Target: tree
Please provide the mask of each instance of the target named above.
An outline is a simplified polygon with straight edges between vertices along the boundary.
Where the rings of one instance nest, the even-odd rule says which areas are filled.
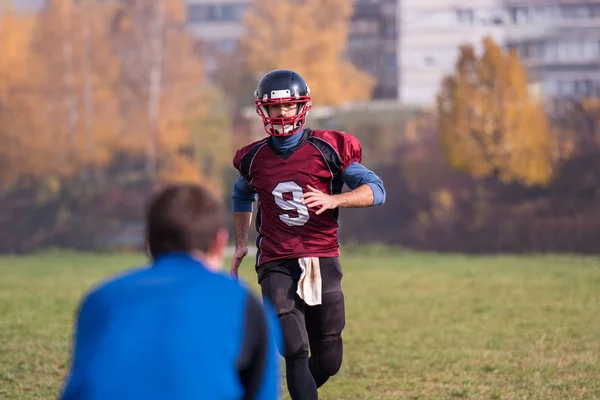
[[[110,163],[119,145],[119,117],[115,83],[118,79],[116,59],[108,44],[110,21],[113,7],[108,5],[79,3],[75,4],[70,0],[53,0],[48,2],[37,18],[35,33],[31,45],[38,71],[29,83],[31,88],[30,98],[35,101],[39,122],[35,129],[36,137],[47,137],[52,144],[47,148],[54,154],[46,160],[56,160],[60,165],[56,173],[63,177],[70,177],[90,168],[102,167]]]
[[[528,78],[516,52],[505,53],[489,36],[483,39],[484,49],[482,56],[478,57],[471,45],[461,46],[455,73],[444,78],[437,101],[439,128],[446,157],[452,167],[476,177],[492,177],[504,182],[516,181],[526,185],[546,184],[551,179],[550,142],[544,109],[528,92]]]
[[[556,207],[559,213],[566,209],[568,215],[574,207],[583,213],[594,214],[600,197],[600,136],[600,99],[596,98],[576,99],[570,98],[555,99],[551,117],[555,145],[556,171],[551,190],[554,204],[561,204],[561,207]]]
[[[552,100],[550,112],[550,120],[552,132],[553,146],[553,158],[558,162],[566,160],[575,155],[587,152],[597,152],[600,145],[600,99],[594,98],[577,99],[569,97],[560,97]]]
[[[123,135],[130,139],[127,143],[130,151],[144,151],[146,175],[150,180],[156,179],[161,173],[161,168],[171,171],[178,165],[182,165],[179,152],[191,139],[185,111],[191,103],[197,104],[202,95],[202,65],[199,58],[193,53],[193,38],[185,27],[185,13],[181,0],[128,0],[122,2],[113,19],[113,28],[111,42],[119,60],[120,81],[119,86],[120,107],[126,122],[123,127]],[[203,111],[198,107],[197,112]]]
[[[216,188],[221,181],[227,152],[230,133],[228,113],[218,107],[223,103],[218,92],[208,92],[204,86],[201,60],[194,53],[194,39],[186,29],[184,8],[181,0],[124,0],[117,2],[102,2],[95,0],[49,0],[39,13],[28,15],[0,13],[0,185],[3,204],[0,220],[7,229],[0,231],[0,251],[25,251],[48,244],[89,248],[95,246],[125,221],[142,219],[143,199],[156,185],[174,181],[201,181]]]
[[[315,104],[324,105],[338,105],[348,102],[370,99],[374,84],[373,78],[358,69],[342,56],[346,45],[348,25],[353,9],[352,0],[300,0],[288,1],[256,0],[249,10],[245,20],[245,32],[241,40],[242,48],[250,68],[258,77],[273,69],[282,68],[295,70],[307,80]]]
[[[35,20],[31,15],[16,15],[9,9],[0,12],[0,75],[0,143],[0,189],[7,189],[14,185],[25,174],[34,172],[36,161],[27,156],[29,148],[32,144],[28,138],[35,111],[27,92],[26,88],[32,77],[32,53],[28,50],[34,26]]]
[[[199,171],[204,176],[216,186],[220,186],[226,171],[231,165],[232,125],[224,93],[215,88],[207,88],[198,102],[205,106],[193,102],[190,106],[190,117],[186,120],[190,131],[189,149],[191,154],[191,158]]]

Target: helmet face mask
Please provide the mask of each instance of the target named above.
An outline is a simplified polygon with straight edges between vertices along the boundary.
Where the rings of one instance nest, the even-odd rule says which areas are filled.
[[[292,135],[300,130],[304,127],[306,116],[311,107],[310,89],[302,77],[294,71],[286,70],[276,70],[268,73],[261,79],[255,92],[255,103],[257,114],[261,116],[266,133],[272,136],[288,136]],[[296,115],[271,117],[269,111],[270,107],[276,105],[288,105],[291,104],[297,104],[297,110]]]

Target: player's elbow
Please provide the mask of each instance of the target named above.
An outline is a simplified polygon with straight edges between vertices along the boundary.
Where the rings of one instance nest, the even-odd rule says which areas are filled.
[[[252,199],[242,198],[238,198],[234,196],[232,196],[232,212],[253,212],[253,201]]]
[[[254,194],[245,193],[237,192],[233,192],[231,196],[232,201],[237,202],[235,201],[242,202],[248,202],[252,203],[252,202],[256,201],[256,195]]]
[[[243,207],[247,208],[249,203],[251,205],[256,199],[256,193],[244,182],[239,179],[234,185],[233,190],[231,196],[232,201],[234,205],[239,204],[243,204]]]
[[[386,192],[382,182],[381,187],[381,196],[379,200],[375,202],[374,200],[374,205],[382,205],[385,203],[386,199]]]
[[[385,203],[386,197],[386,193],[385,188],[381,179],[378,179],[368,184],[371,188],[373,192],[373,202],[372,206],[381,205]]]

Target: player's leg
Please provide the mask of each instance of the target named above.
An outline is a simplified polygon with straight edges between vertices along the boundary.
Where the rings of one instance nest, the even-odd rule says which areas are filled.
[[[280,260],[261,265],[257,268],[259,283],[261,287],[263,297],[269,300],[275,309],[279,319],[283,335],[283,347],[279,349],[281,355],[285,358],[286,366],[286,378],[288,389],[292,400],[312,400],[318,398],[316,385],[309,368],[308,353],[309,348],[308,337],[305,326],[304,303],[297,295],[296,290],[301,271],[297,260]]]
[[[317,387],[322,386],[329,378],[337,373],[341,367],[343,356],[343,343],[341,334],[345,326],[345,314],[344,297],[341,285],[342,273],[339,258],[321,258],[320,261],[323,286],[322,305],[305,308],[305,315],[310,345],[311,354],[309,365]]]

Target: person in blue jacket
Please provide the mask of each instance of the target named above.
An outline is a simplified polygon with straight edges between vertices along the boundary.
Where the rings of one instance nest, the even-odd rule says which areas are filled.
[[[146,238],[152,261],[150,266],[125,272],[102,283],[88,293],[81,302],[76,320],[71,368],[60,394],[62,400],[205,399],[215,400],[244,399],[270,400],[280,398],[280,373],[277,347],[282,339],[276,315],[268,302],[261,304],[245,286],[221,272],[228,235],[225,225],[224,211],[219,201],[204,187],[188,184],[167,186],[153,198],[147,212]]]

